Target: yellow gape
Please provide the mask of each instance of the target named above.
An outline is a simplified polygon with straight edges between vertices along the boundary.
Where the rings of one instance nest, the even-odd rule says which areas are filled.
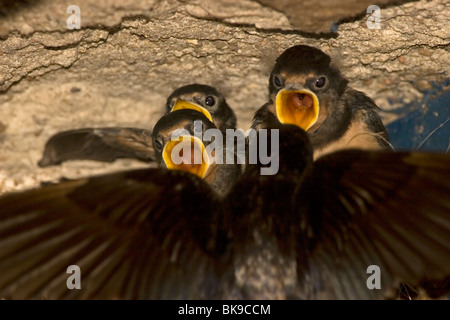
[[[196,175],[203,179],[210,165],[210,159],[203,143],[198,137],[185,135],[179,137],[178,140],[170,140],[165,146],[162,153],[163,159],[168,169],[173,169],[187,171]]]
[[[185,109],[191,109],[199,112],[203,114],[207,117],[209,121],[213,122],[212,119],[212,117],[209,111],[203,107],[199,105],[183,100],[179,99],[175,104],[171,111],[172,112],[173,111]]]
[[[319,104],[317,96],[312,91],[306,90],[291,90],[283,89],[277,94],[276,101],[276,114],[280,122],[284,124],[294,124],[306,131],[317,121],[319,113]]]

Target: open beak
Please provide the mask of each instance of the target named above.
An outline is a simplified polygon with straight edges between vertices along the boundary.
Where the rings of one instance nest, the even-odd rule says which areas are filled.
[[[179,136],[177,140],[168,141],[164,148],[162,153],[163,159],[168,169],[176,169],[191,172],[203,179],[210,165],[210,159],[203,143],[198,137],[185,135],[183,136]]]
[[[306,131],[317,121],[319,113],[319,104],[317,96],[312,91],[306,90],[290,90],[284,89],[279,91],[276,98],[276,114],[280,122],[286,124],[294,124]]]
[[[171,112],[173,111],[185,109],[190,109],[195,110],[203,114],[212,122],[212,117],[209,111],[203,107],[193,103],[180,99],[175,103],[175,104],[172,109]]]

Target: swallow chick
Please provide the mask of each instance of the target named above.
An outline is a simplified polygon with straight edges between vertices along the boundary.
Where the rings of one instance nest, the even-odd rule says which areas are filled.
[[[225,197],[220,197],[202,178],[184,171],[153,168],[127,171],[70,181],[0,197],[0,297],[7,299],[378,299],[389,298],[401,282],[419,285],[425,281],[442,281],[449,278],[450,252],[450,157],[442,154],[351,150],[342,150],[313,161],[312,146],[306,133],[296,125],[284,125],[275,119],[267,136],[279,136],[279,172],[273,175],[260,175],[261,167],[267,166],[264,160],[247,166],[245,172]],[[73,285],[78,276],[80,288],[72,291],[68,283]]]
[[[237,160],[237,148],[235,144],[231,145],[227,144],[226,136],[204,114],[189,108],[172,111],[168,114],[162,117],[155,125],[153,131],[153,143],[156,161],[160,167],[177,170],[183,170],[192,173],[205,180],[211,187],[215,191],[221,195],[226,194],[231,188],[241,175],[242,167]]]
[[[93,160],[107,162],[112,162],[118,159],[125,158],[135,159],[145,162],[155,162],[155,153],[152,142],[152,130],[137,128],[105,127],[103,128],[84,128],[60,132],[52,136],[46,143],[42,158],[38,162],[39,167],[46,167],[60,164],[66,161],[75,160]],[[224,96],[211,86],[196,84],[191,84],[176,89],[168,98],[165,105],[165,114],[182,109],[193,109],[205,115],[219,129],[224,131],[228,128],[234,128],[236,124],[236,118],[234,113],[227,103]]]
[[[363,93],[347,86],[348,81],[343,77],[338,69],[334,66],[330,57],[319,49],[304,45],[296,45],[283,52],[277,59],[269,79],[269,89],[270,101],[259,109],[254,116],[252,127],[256,128],[265,121],[268,113],[275,114],[281,123],[288,124],[294,124],[307,131],[314,148],[314,158],[340,149],[353,148],[376,150],[391,149],[386,129],[377,113],[379,109],[372,100]]]
[[[220,130],[225,132],[226,129],[235,129],[236,125],[236,117],[234,112],[228,105],[224,96],[213,87],[201,84],[190,84],[176,89],[168,98],[166,102],[166,112],[168,113],[172,111],[183,109],[192,109],[202,113]]]

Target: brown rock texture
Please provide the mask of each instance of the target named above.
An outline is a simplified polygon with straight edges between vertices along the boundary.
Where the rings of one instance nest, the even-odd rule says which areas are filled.
[[[260,3],[283,13],[284,13],[293,26],[302,31],[313,33],[329,33],[332,25],[352,18],[357,17],[366,12],[367,8],[372,5],[383,6],[391,4],[399,3],[399,1],[387,0],[380,0],[376,1],[368,0],[340,0],[342,1],[328,0],[315,1],[309,0],[304,1],[286,0],[280,0],[276,1],[266,0],[256,0]]]
[[[283,13],[283,9],[270,6],[263,1],[200,0],[182,1],[81,0],[76,3],[80,8],[81,29],[67,29],[68,8],[72,1],[36,1],[0,1],[0,193],[34,187],[42,181],[55,180],[62,176],[72,178],[116,170],[147,166],[127,159],[110,164],[82,161],[69,162],[60,167],[40,169],[37,165],[47,139],[56,132],[80,127],[131,126],[151,129],[162,113],[165,99],[178,86],[196,82],[216,86],[225,96],[238,115],[238,126],[244,130],[249,127],[253,114],[267,99],[267,79],[274,60],[283,50],[295,44],[307,44],[320,48],[334,57],[352,87],[366,92],[386,112],[408,102],[421,100],[424,89],[448,79],[450,56],[450,2],[443,0],[404,2],[395,5],[380,1],[381,29],[369,29],[366,23],[369,16],[364,14],[366,1],[348,12],[339,7],[325,9],[321,18],[320,9],[311,15],[303,14],[304,28],[292,18],[297,7]],[[336,33],[322,31],[329,22],[347,21],[339,24]],[[386,124],[395,119],[390,113],[381,112]],[[314,31],[315,20],[327,22],[318,24]]]

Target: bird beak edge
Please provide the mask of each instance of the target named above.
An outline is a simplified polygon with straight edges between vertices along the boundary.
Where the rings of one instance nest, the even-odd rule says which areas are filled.
[[[276,101],[276,114],[280,122],[286,124],[294,124],[306,131],[312,126],[314,125],[318,118],[319,112],[319,104],[317,96],[312,91],[306,90],[291,90],[283,89],[277,94]]]
[[[210,159],[206,151],[206,149],[203,143],[197,136],[179,136],[177,140],[172,140],[168,141],[164,148],[162,153],[164,161],[168,169],[187,171],[202,178],[204,178],[208,169],[210,166]]]
[[[187,109],[191,109],[199,112],[205,115],[208,119],[208,120],[212,122],[212,117],[209,111],[203,107],[199,105],[186,101],[187,100],[178,99],[171,111],[172,112],[178,110]]]

